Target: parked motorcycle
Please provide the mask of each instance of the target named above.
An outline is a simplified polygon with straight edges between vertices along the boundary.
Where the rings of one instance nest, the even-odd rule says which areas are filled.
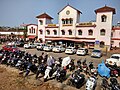
[[[46,65],[43,63],[39,65],[36,73],[36,80],[38,78],[39,74],[45,75]]]
[[[103,77],[102,79],[101,86],[101,90],[110,90],[109,84],[107,78]]]
[[[117,69],[114,68],[110,68],[110,76],[114,77],[118,77],[118,73]]]
[[[78,70],[76,71],[71,75],[69,81],[68,79],[67,85],[69,85],[73,86],[77,88],[80,88],[85,82],[85,75],[84,74],[80,74],[80,71]]]
[[[93,67],[90,71],[92,75],[97,76],[98,75],[97,68]]]
[[[120,90],[120,86],[116,78],[110,78],[110,90]]]
[[[72,59],[68,66],[70,71],[76,70],[75,69],[74,61]]]
[[[63,70],[60,69],[58,70],[56,76],[56,80],[60,82],[63,82],[66,78],[66,68],[62,69]]]
[[[86,90],[95,90],[95,88],[97,84],[97,80],[95,76],[90,76],[92,77],[89,77],[86,83]]]

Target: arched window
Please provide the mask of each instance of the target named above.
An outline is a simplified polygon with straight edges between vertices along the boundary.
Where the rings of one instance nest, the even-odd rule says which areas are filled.
[[[88,30],[88,35],[93,35],[93,30],[89,29],[91,30]]]
[[[62,19],[62,24],[65,24],[65,19]]]
[[[101,18],[101,22],[106,22],[107,18],[107,16],[106,15],[102,15]]]
[[[35,32],[35,27],[34,29],[34,34]]]
[[[29,28],[29,33],[31,33],[31,28]]]
[[[82,30],[78,30],[78,35],[82,35]]]
[[[68,24],[68,19],[66,19],[66,24]]]
[[[49,30],[46,31],[48,36],[49,34],[50,36],[50,31]]]
[[[31,27],[31,33],[33,33],[33,27]]]
[[[72,35],[72,30],[68,30],[69,35]]]
[[[65,31],[63,30],[61,30],[62,35],[65,35]]]
[[[42,24],[43,26],[43,21],[41,20],[39,20],[41,26]]]
[[[105,30],[103,29],[100,30],[100,35],[103,36],[105,36]]]
[[[100,43],[100,47],[102,48],[106,45],[105,44],[102,40]]]
[[[56,34],[57,36],[57,31],[55,30],[53,30],[55,36]]]
[[[68,19],[70,20],[70,24],[74,23],[73,22],[73,19],[72,18]]]
[[[40,31],[40,34],[44,34],[43,33],[42,29],[38,31]]]

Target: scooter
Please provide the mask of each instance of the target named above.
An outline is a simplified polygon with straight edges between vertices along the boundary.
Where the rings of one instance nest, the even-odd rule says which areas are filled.
[[[97,80],[95,76],[90,76],[92,77],[89,77],[86,83],[86,90],[95,90],[95,88],[97,84]]]
[[[75,71],[70,77],[70,78],[67,83],[69,85],[73,86],[77,88],[80,88],[85,82],[85,75],[84,74],[80,74],[80,71]]]
[[[112,68],[111,67],[110,75],[113,77],[118,77],[118,71],[116,69]]]
[[[48,78],[52,77],[53,72],[53,68],[49,66],[47,66],[45,72],[44,78],[44,82],[46,82]]]
[[[43,63],[39,65],[36,73],[36,80],[38,78],[39,74],[45,75],[46,65]]]
[[[57,72],[56,76],[56,80],[62,83],[66,78],[66,69],[62,69],[61,71],[60,68]]]
[[[90,71],[92,75],[97,76],[98,75],[97,68],[93,67]]]
[[[110,78],[110,87],[111,89],[109,90],[120,90],[120,86],[116,78]]]
[[[69,64],[69,70],[72,71],[75,69],[74,61],[72,60]]]

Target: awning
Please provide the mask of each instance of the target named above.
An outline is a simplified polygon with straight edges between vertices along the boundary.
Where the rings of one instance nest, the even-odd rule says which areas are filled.
[[[20,38],[24,38],[24,36],[19,36]]]
[[[95,42],[95,40],[87,39],[76,39],[64,38],[46,38],[46,40],[56,41],[57,40],[66,40],[76,42],[84,42],[82,41],[87,42]]]
[[[33,39],[37,36],[31,36],[33,35],[29,36],[26,38]]]

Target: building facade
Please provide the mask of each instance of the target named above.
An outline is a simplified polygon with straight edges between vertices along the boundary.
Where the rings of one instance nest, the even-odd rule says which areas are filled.
[[[112,39],[111,43],[113,47],[120,47],[120,23],[118,21],[118,24],[114,26],[113,25],[112,32]]]
[[[68,44],[68,47],[71,43],[76,44],[74,43],[80,43],[84,42],[88,46],[92,44],[102,46],[106,46],[109,51],[111,46],[111,45],[119,47],[118,42],[120,40],[119,36],[117,37],[116,36],[117,31],[120,31],[120,30],[116,30],[116,28],[113,29],[112,23],[113,19],[113,15],[117,12],[115,12],[115,8],[110,7],[106,6],[103,7],[96,10],[95,9],[96,17],[96,21],[92,22],[80,22],[80,15],[83,13],[70,5],[66,5],[62,10],[58,12],[58,24],[53,24],[52,21],[53,18],[47,14],[45,13],[42,14],[36,17],[38,20],[38,39],[39,39],[43,42],[49,41],[56,42],[61,42],[67,44]],[[113,43],[114,41],[114,44],[111,44],[111,42]],[[112,31],[113,33],[113,38],[112,35]],[[116,37],[117,39],[116,41]],[[70,43],[68,43],[69,41]],[[119,37],[119,40],[118,39]]]
[[[27,26],[27,38],[29,39],[33,39],[38,36],[38,26],[35,24],[29,24],[25,25]]]

